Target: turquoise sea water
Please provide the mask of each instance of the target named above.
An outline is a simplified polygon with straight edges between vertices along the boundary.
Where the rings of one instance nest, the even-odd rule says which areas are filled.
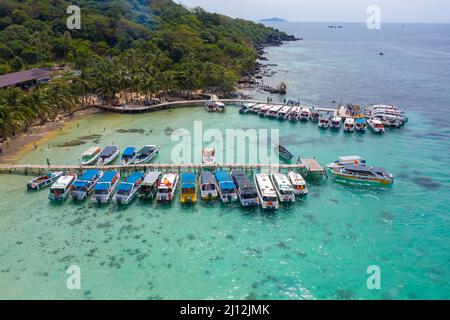
[[[136,201],[126,208],[112,204],[99,208],[88,201],[81,203],[50,204],[47,199],[48,190],[28,194],[24,189],[29,177],[0,175],[0,298],[149,299],[246,299],[418,299],[449,298],[450,286],[449,168],[450,130],[447,120],[449,111],[448,70],[442,67],[450,61],[448,46],[449,28],[440,26],[395,26],[373,35],[355,25],[346,25],[339,31],[316,24],[289,24],[282,27],[301,36],[306,40],[269,50],[270,63],[276,63],[274,83],[280,78],[288,82],[288,98],[301,99],[307,103],[333,107],[332,100],[372,103],[394,102],[408,111],[409,121],[404,128],[388,130],[384,136],[319,130],[314,123],[289,123],[238,114],[237,108],[231,108],[224,114],[207,114],[202,107],[136,115],[95,115],[83,120],[21,159],[21,163],[44,163],[48,157],[54,163],[77,163],[80,153],[93,144],[126,146],[156,143],[162,148],[156,162],[168,162],[174,144],[169,135],[176,128],[193,129],[195,119],[202,121],[204,129],[260,128],[279,129],[281,141],[296,155],[314,156],[324,165],[342,155],[359,154],[373,164],[384,166],[396,176],[391,188],[362,187],[337,183],[331,178],[320,184],[309,184],[310,193],[305,200],[275,213],[264,213],[257,209],[242,209],[236,204],[226,206],[219,203],[183,207],[177,202],[167,206]],[[77,264],[81,269],[81,290],[67,290],[65,268]],[[381,269],[381,290],[368,290],[366,268],[377,264]],[[100,138],[77,147],[59,148],[57,144],[90,134],[100,134]],[[134,133],[119,133],[116,129],[145,129]],[[367,64],[376,66],[375,71],[366,73]],[[378,56],[378,51],[385,51],[385,56]]]

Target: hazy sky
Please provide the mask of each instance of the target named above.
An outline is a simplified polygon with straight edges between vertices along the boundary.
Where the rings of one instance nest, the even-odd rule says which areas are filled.
[[[290,21],[315,21],[338,22],[365,22],[367,18],[366,8],[371,5],[378,5],[381,9],[381,16],[382,22],[438,22],[450,23],[450,0],[175,0],[176,2],[181,3],[189,7],[199,6],[208,11],[222,13],[230,16],[254,20],[271,17],[278,17],[286,19]]]

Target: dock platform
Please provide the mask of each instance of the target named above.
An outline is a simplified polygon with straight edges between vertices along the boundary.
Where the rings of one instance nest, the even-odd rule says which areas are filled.
[[[320,179],[325,178],[323,177],[328,177],[326,170],[315,158],[311,159],[299,158],[297,162],[301,167],[299,170],[304,174],[305,178]]]

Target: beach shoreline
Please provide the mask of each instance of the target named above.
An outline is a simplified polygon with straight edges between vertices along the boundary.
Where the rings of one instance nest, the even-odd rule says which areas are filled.
[[[86,116],[106,112],[96,107],[90,106],[91,107],[81,108],[70,114],[58,115],[55,120],[47,122],[41,125],[32,126],[26,131],[21,132],[1,144],[0,147],[2,151],[0,155],[0,163],[4,164],[7,163],[13,164],[29,152],[38,148],[57,134],[65,129],[70,127],[75,122]]]

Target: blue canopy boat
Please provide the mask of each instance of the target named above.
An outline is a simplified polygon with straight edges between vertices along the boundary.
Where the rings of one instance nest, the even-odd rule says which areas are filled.
[[[356,131],[365,132],[367,129],[367,123],[366,118],[362,117],[363,118],[356,118],[355,125],[355,127]]]
[[[136,148],[134,147],[128,147],[123,151],[121,159],[121,165],[125,165],[132,164],[135,158],[136,154]]]
[[[131,202],[142,184],[143,180],[144,180],[145,174],[141,172],[135,172],[132,174],[122,182],[118,185],[117,192],[113,199],[120,204],[127,204]]]
[[[75,200],[82,200],[86,199],[89,195],[93,188],[103,175],[103,171],[95,169],[87,171],[78,179],[73,183],[72,188],[71,197]]]
[[[231,177],[227,172],[223,171],[217,171],[215,174],[216,182],[216,186],[220,197],[223,202],[227,202],[236,201],[237,199],[237,195],[235,185]]]
[[[106,203],[110,200],[111,196],[115,189],[120,179],[120,173],[117,171],[111,171],[105,173],[99,181],[94,187],[94,194],[91,200],[98,203]]]

